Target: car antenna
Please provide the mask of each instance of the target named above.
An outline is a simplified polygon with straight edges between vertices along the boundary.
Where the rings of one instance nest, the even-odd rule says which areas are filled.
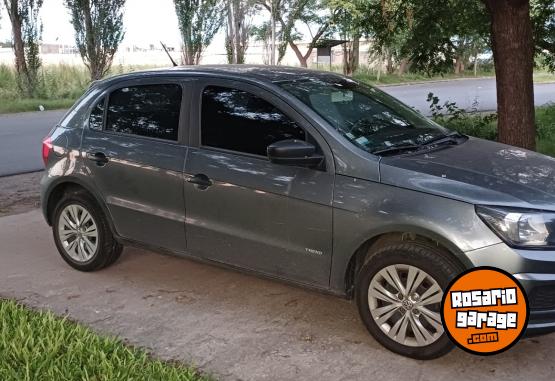
[[[170,54],[165,44],[161,41],[160,42],[160,43],[164,50],[168,56],[174,67],[178,66],[177,64]]]

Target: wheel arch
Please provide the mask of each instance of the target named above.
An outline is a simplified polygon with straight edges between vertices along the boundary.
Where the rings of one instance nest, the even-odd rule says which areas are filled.
[[[52,183],[48,190],[45,194],[43,207],[46,220],[49,225],[52,226],[52,215],[57,204],[66,192],[85,192],[99,205],[102,211],[107,218],[110,228],[114,234],[116,233],[110,213],[106,205],[102,199],[98,197],[97,193],[90,185],[76,177],[64,177],[57,181]]]
[[[458,262],[462,268],[466,269],[472,267],[471,263],[460,249],[448,239],[432,231],[412,226],[398,227],[396,229],[379,231],[369,235],[354,251],[349,257],[342,272],[342,290],[349,300],[353,298],[354,286],[357,272],[365,262],[370,249],[374,249],[392,242],[411,242],[436,246],[441,249],[454,260]]]

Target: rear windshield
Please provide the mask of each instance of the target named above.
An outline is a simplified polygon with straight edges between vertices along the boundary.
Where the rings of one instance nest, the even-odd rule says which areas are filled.
[[[371,153],[393,146],[401,144],[409,144],[420,145],[446,135],[450,132],[382,91],[347,78],[330,76],[325,78],[303,78],[296,80],[276,83],[282,88],[296,97],[322,117],[348,140],[355,145]]]

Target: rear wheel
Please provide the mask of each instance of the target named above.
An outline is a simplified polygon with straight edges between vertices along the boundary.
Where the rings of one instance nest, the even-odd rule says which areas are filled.
[[[385,347],[404,356],[420,359],[430,359],[439,357],[449,352],[454,347],[444,331],[440,313],[443,291],[454,277],[462,271],[460,265],[438,248],[416,243],[392,243],[369,253],[367,260],[358,274],[356,288],[356,299],[360,315],[370,333]]]
[[[55,208],[52,221],[54,239],[59,252],[64,260],[71,266],[81,271],[96,271],[113,264],[120,257],[123,247],[114,238],[105,215],[91,196],[84,192],[76,191],[70,191],[62,197]]]

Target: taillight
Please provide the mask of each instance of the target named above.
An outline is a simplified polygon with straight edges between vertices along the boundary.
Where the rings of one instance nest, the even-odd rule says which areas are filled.
[[[42,156],[45,167],[47,164],[49,155],[53,147],[52,141],[50,137],[48,137],[44,139],[42,143]]]

